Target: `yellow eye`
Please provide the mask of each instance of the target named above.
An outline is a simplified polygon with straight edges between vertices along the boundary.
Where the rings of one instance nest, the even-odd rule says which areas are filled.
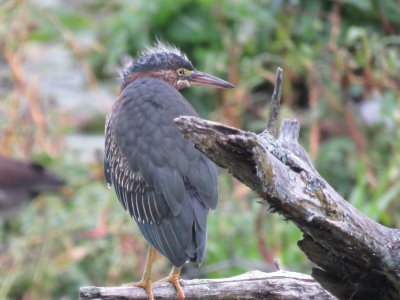
[[[176,71],[179,76],[183,76],[185,73],[185,69],[181,68],[178,68],[180,69],[176,69],[178,70]]]

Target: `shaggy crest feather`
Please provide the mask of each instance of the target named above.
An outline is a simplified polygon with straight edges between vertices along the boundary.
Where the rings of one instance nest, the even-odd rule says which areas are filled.
[[[156,54],[167,53],[174,54],[181,57],[182,59],[187,60],[188,60],[188,58],[185,53],[184,53],[177,47],[173,45],[166,42],[163,42],[157,39],[157,42],[151,47],[146,47],[146,50],[141,53],[139,57],[144,56]]]
[[[150,47],[146,47],[146,49],[140,53],[136,59],[132,59],[130,63],[122,70],[121,74],[122,80],[127,79],[131,73],[144,71],[166,69],[175,69],[181,67],[189,69],[193,69],[193,65],[188,58],[180,49],[173,45],[158,40],[154,45]]]

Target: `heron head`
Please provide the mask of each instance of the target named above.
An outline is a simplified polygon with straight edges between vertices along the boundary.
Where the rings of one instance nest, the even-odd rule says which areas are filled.
[[[153,47],[149,47],[128,65],[122,73],[123,85],[141,77],[151,77],[158,78],[167,82],[178,90],[192,86],[209,86],[219,88],[234,88],[233,84],[211,75],[194,69],[193,65],[186,55],[176,47],[159,41]]]

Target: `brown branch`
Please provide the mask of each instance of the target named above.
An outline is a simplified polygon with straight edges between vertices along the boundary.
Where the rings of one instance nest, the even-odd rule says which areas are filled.
[[[288,299],[324,299],[329,300],[335,298],[323,289],[311,276],[298,273],[282,271],[267,273],[257,271],[253,271],[235,277],[220,279],[203,279],[181,280],[181,284],[186,296],[186,300],[195,299],[263,299],[267,300]],[[148,299],[144,289],[136,287],[82,287],[80,290],[80,299]],[[153,294],[156,299],[176,299],[176,293],[174,288],[169,283],[161,283],[153,285]]]
[[[337,42],[340,32],[341,18],[340,11],[342,3],[342,0],[334,0],[333,3],[332,10],[329,17],[330,17],[331,24],[330,39],[328,44],[328,48],[333,52],[337,51]]]
[[[37,134],[38,141],[41,147],[45,149],[49,153],[55,153],[53,148],[48,141],[46,137],[47,131],[47,126],[46,121],[41,108],[41,99],[36,87],[32,84],[28,83],[28,80],[26,79],[22,70],[21,63],[18,59],[16,55],[12,53],[7,47],[3,48],[3,53],[13,75],[16,87],[20,90],[27,100],[31,116],[33,121],[36,126],[37,130],[36,134]]]
[[[300,124],[295,120],[284,120],[277,140],[266,131],[260,135],[193,117],[182,116],[175,120],[185,137],[191,140],[197,148],[220,166],[227,169],[237,178],[254,190],[278,212],[296,224],[304,234],[304,238],[298,245],[318,267],[313,270],[313,276],[329,291],[342,299],[396,299],[400,298],[400,230],[387,228],[364,216],[340,196],[318,173],[312,165],[306,152],[298,143]]]
[[[314,117],[318,116],[318,102],[322,93],[322,89],[321,84],[319,79],[320,77],[318,71],[314,68],[310,68],[309,72],[310,78],[308,83],[309,91],[309,99],[311,114]],[[320,123],[319,119],[314,119],[311,125],[309,141],[309,153],[311,158],[314,159],[317,157],[319,150],[320,145],[321,133]]]
[[[104,52],[104,46],[96,42],[91,42],[90,45],[83,45],[81,41],[77,39],[74,35],[69,29],[62,25],[60,21],[53,14],[48,11],[42,10],[35,11],[44,18],[48,20],[53,27],[57,30],[68,48],[69,48],[79,64],[89,89],[93,92],[96,97],[96,102],[100,102],[107,112],[110,108],[110,103],[103,97],[99,91],[97,79],[91,66],[88,58],[90,51]]]
[[[263,224],[267,212],[266,209],[260,209],[257,214],[255,225],[255,229],[257,241],[257,246],[260,254],[263,259],[269,266],[273,267],[275,264],[274,253],[273,249],[269,249],[266,247],[265,234]]]
[[[379,17],[380,20],[382,24],[382,26],[386,35],[396,35],[396,31],[391,23],[390,23],[382,9],[381,3],[377,2],[376,5],[375,9],[377,10]]]

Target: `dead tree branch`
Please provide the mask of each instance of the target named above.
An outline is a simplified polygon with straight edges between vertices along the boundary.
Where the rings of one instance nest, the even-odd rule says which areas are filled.
[[[267,273],[257,271],[253,271],[235,277],[219,279],[205,279],[181,280],[181,284],[186,296],[186,300],[195,299],[263,299],[267,300],[290,299],[301,299],[330,300],[336,299],[323,289],[311,276],[297,273],[282,271]],[[148,299],[145,290],[141,288],[120,286],[122,287],[85,287],[80,289],[80,299]],[[167,283],[153,285],[153,294],[156,299],[176,299],[176,292],[172,285]]]
[[[275,86],[273,94],[271,98],[271,102],[268,120],[267,125],[267,129],[272,136],[276,136],[276,125],[280,110],[281,95],[282,73],[282,69],[278,67],[276,73]]]
[[[297,120],[284,120],[277,140],[266,131],[259,135],[194,117],[181,117],[176,119],[176,123],[186,138],[190,139],[198,149],[223,168],[227,169],[236,177],[255,191],[272,206],[274,210],[295,223],[304,232],[304,238],[298,245],[318,267],[313,269],[313,277],[330,292],[342,299],[400,299],[400,230],[388,228],[381,225],[363,215],[340,196],[317,172],[310,161],[306,152],[298,143],[300,125]]]

